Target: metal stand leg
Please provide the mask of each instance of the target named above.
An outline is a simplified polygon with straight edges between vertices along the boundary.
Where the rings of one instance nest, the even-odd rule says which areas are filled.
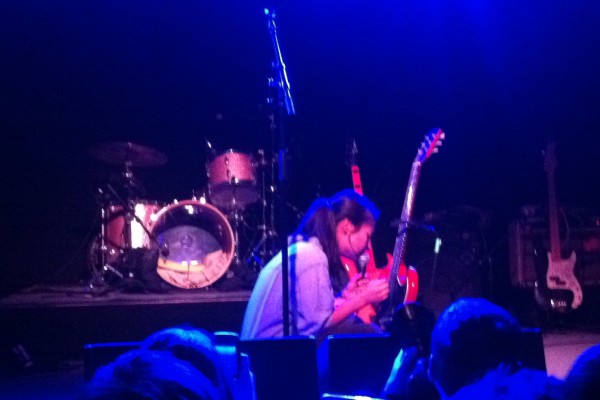
[[[244,219],[237,209],[234,209],[230,215],[232,216],[229,218],[233,220],[233,226],[234,240],[236,244],[235,248],[234,257],[232,262],[238,265],[242,265],[242,261],[240,253],[240,239],[239,232],[242,220]]]
[[[107,277],[109,273],[122,278],[123,276],[111,263],[109,259],[109,247],[107,237],[107,227],[110,215],[109,208],[109,202],[103,199],[100,209],[100,216],[101,220],[99,236],[95,238],[91,246],[91,250],[89,256],[89,262],[91,273],[91,277],[87,285],[91,291],[99,293],[105,293],[108,286]],[[103,191],[99,188],[99,192],[104,195]]]
[[[258,151],[258,164],[261,168],[261,195],[262,199],[261,216],[261,224],[257,228],[260,232],[260,238],[257,243],[246,255],[245,260],[248,265],[254,265],[257,271],[263,268],[274,254],[274,245],[273,240],[278,236],[274,230],[274,218],[273,197],[274,187],[267,182],[267,167],[270,166],[272,176],[274,161],[266,162],[265,153],[262,149]],[[268,195],[271,200],[269,207]],[[267,223],[268,219],[270,223],[270,227]]]

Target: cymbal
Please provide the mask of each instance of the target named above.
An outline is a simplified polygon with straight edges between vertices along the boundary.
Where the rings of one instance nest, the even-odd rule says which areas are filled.
[[[144,146],[128,142],[106,142],[93,145],[90,150],[91,155],[98,160],[112,164],[120,165],[130,163],[131,166],[140,167],[148,167],[164,165],[168,161],[167,156],[157,150]]]

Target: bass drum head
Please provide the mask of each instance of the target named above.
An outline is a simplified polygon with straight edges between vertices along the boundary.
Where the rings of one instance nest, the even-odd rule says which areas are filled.
[[[159,249],[159,256],[157,266],[157,272],[162,279],[174,286],[186,289],[201,288],[212,284],[225,274],[234,256],[235,248],[234,234],[226,217],[213,206],[196,200],[185,200],[165,207],[158,213],[151,232],[156,241],[156,245]]]

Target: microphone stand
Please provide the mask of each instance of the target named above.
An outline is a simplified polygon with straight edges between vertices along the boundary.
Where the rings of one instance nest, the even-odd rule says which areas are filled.
[[[283,122],[284,115],[291,116],[296,114],[291,94],[289,82],[277,34],[275,19],[276,15],[274,10],[265,8],[264,12],[268,22],[268,31],[271,39],[274,52],[273,71],[275,76],[269,80],[270,87],[275,88],[275,99],[269,99],[274,108],[271,118],[271,128],[273,134],[278,134],[278,180],[280,193],[279,198],[279,212],[280,224],[277,231],[281,233],[279,237],[281,241],[282,271],[283,320],[284,336],[290,336],[289,293],[289,268],[287,235],[285,231],[287,219],[286,202],[287,160],[287,140]]]

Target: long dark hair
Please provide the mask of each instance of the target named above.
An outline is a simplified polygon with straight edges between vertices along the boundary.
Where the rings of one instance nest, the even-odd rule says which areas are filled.
[[[328,259],[330,279],[335,293],[339,293],[346,285],[348,281],[348,277],[342,266],[338,245],[336,239],[336,226],[341,220],[348,219],[354,226],[359,227],[366,223],[374,224],[379,217],[380,213],[373,203],[366,197],[361,195],[350,189],[345,189],[328,198],[318,198],[312,204],[298,227],[294,232],[294,238],[301,237],[305,238],[316,237],[319,241]]]

